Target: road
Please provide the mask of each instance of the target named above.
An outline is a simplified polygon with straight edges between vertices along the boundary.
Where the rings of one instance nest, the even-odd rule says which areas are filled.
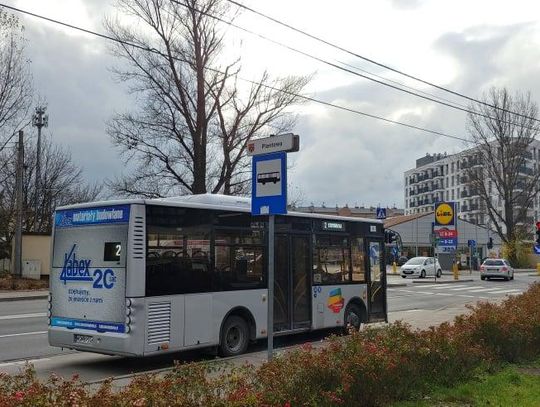
[[[65,351],[47,346],[46,300],[31,300],[0,303],[0,370],[9,373],[17,373],[28,359],[33,363],[39,376],[44,377],[53,372],[61,376],[68,377],[77,372],[84,381],[97,381],[107,377],[127,375],[133,372],[140,372],[167,368],[173,365],[174,360],[189,361],[207,359],[214,359],[213,355],[196,352],[187,352],[142,359],[105,356],[81,352]],[[465,305],[481,300],[498,301],[508,295],[515,295],[525,291],[531,282],[540,281],[537,277],[516,273],[514,281],[482,281],[473,275],[474,281],[453,283],[450,276],[444,276],[440,283],[435,283],[426,279],[424,284],[415,283],[411,280],[403,280],[398,276],[388,276],[389,283],[406,283],[406,286],[388,288],[389,321],[403,320],[418,328],[423,328],[445,321],[451,321],[453,317],[466,311]],[[326,333],[314,333],[283,338],[276,338],[276,347],[292,345],[308,341],[320,341]],[[248,358],[252,361],[262,360],[266,357],[264,341],[250,347]],[[466,273],[462,278],[470,277]]]

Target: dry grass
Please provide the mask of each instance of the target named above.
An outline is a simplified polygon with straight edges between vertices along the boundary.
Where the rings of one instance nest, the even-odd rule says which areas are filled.
[[[9,275],[0,278],[0,290],[37,290],[48,289],[49,285],[47,280],[39,280],[19,278],[13,278]]]

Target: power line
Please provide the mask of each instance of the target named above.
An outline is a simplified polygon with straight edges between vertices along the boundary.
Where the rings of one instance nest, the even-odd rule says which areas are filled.
[[[464,138],[425,128],[405,123],[375,115],[327,102],[307,96],[298,94],[274,87],[270,85],[244,78],[238,76],[239,79],[254,85],[260,86],[308,101],[367,117],[425,132],[457,140],[468,142],[468,140]],[[150,48],[126,41],[94,31],[73,25],[57,20],[34,13],[11,6],[0,3],[0,7],[4,7],[14,11],[47,21],[72,29],[96,36],[104,39],[147,52],[150,52],[168,58],[167,55],[154,48]],[[225,74],[223,72],[213,68],[205,68],[210,71],[221,74]],[[179,62],[188,63],[188,61],[175,57],[171,58]]]
[[[368,62],[419,82],[454,95],[479,104],[524,118],[535,121],[540,122],[540,120],[532,117],[508,110],[474,98],[469,96],[433,83],[389,66],[349,50],[302,30],[281,21],[233,0],[226,0],[228,2],[287,28],[317,41]]]
[[[430,96],[425,96],[413,91],[408,90],[354,71],[308,53],[270,38],[258,33],[237,25],[230,21],[225,20],[212,14],[195,8],[177,0],[170,0],[171,2],[179,5],[216,20],[252,35],[256,36],[264,40],[285,48],[309,58],[338,69],[374,82],[408,94],[458,110],[492,120],[496,120],[502,123],[515,125],[516,123],[502,120],[470,109],[466,107],[462,107],[452,102],[449,103]],[[529,127],[521,126],[530,130],[537,130]]]

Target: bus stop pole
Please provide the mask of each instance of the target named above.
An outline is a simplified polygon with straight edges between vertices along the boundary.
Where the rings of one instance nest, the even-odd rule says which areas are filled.
[[[274,317],[273,313],[274,295],[274,229],[275,215],[269,215],[268,252],[268,300],[267,298],[268,306],[267,330],[268,348],[268,361],[272,360],[273,356],[273,333]]]

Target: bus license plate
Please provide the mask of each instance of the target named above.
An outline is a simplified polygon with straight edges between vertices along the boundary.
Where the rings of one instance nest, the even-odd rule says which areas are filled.
[[[94,339],[94,337],[89,335],[75,334],[74,335],[74,343],[83,344],[92,344]]]

